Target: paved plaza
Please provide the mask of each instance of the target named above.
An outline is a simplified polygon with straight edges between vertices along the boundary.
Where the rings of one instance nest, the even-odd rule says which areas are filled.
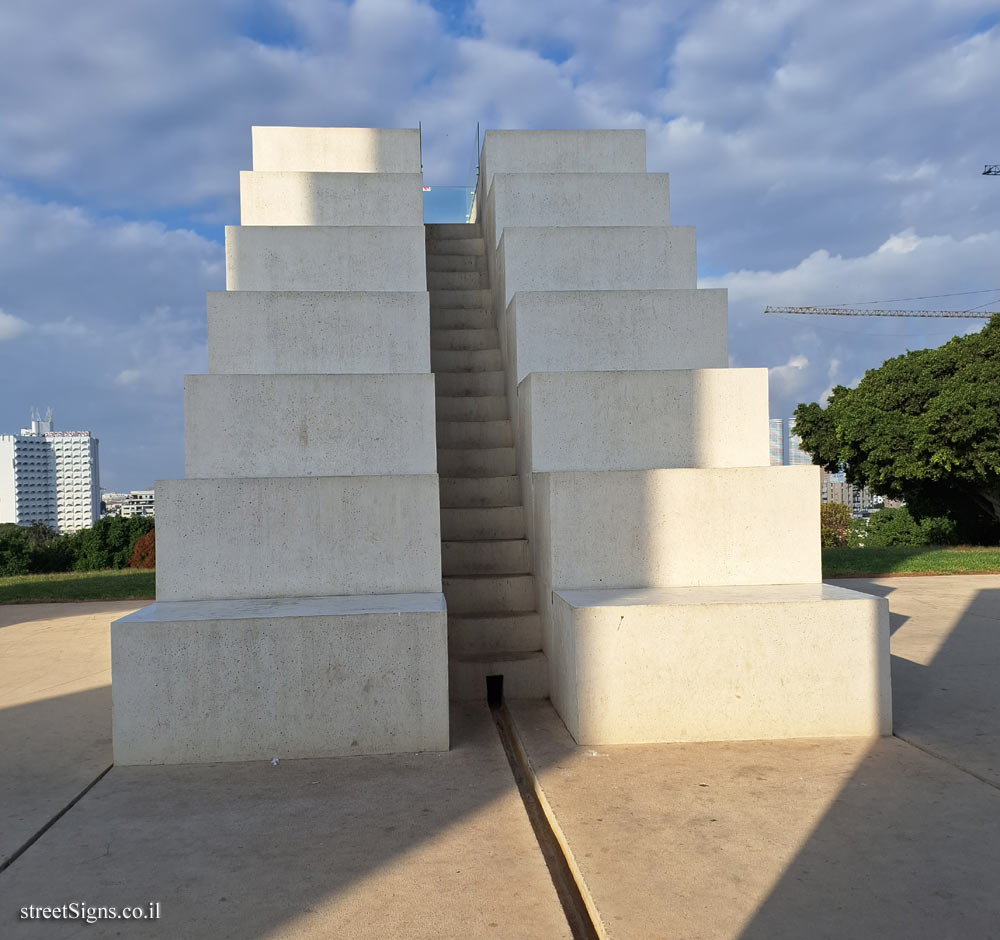
[[[109,623],[140,605],[119,603],[0,606],[0,865],[0,935],[5,937],[366,938],[454,937],[555,938],[572,936],[486,705],[452,706],[452,749],[445,753],[152,767],[111,767]],[[888,597],[891,612],[894,738],[838,738],[752,742],[578,747],[547,702],[513,700],[508,705],[548,820],[562,844],[600,936],[624,940],[824,938],[1000,938],[1000,690],[1000,575],[841,581],[837,584]],[[93,906],[160,904],[160,920],[87,923],[19,920],[20,908],[75,903]]]

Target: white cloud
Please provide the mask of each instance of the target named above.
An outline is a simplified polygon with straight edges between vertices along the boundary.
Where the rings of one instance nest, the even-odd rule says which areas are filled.
[[[0,310],[0,341],[10,340],[22,334],[28,330],[29,326],[25,321],[19,318]]]
[[[120,387],[125,387],[133,385],[141,378],[141,372],[137,369],[126,369],[118,373],[114,380],[114,385]]]

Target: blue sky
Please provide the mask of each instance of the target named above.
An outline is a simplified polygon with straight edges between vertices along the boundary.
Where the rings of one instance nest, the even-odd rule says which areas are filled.
[[[57,428],[91,430],[101,438],[103,485],[114,490],[183,475],[182,376],[206,370],[204,292],[224,286],[222,225],[238,222],[238,171],[249,166],[251,124],[423,126],[426,182],[462,183],[474,149],[475,128],[605,127],[646,129],[649,170],[671,172],[672,223],[697,226],[701,285],[729,287],[731,363],[771,369],[772,415],[783,415],[907,348],[935,345],[975,325],[964,322],[763,317],[764,304],[847,303],[977,291],[989,293],[915,301],[902,306],[972,306],[1000,296],[1000,178],[981,176],[983,164],[1000,162],[1000,2],[953,0],[652,2],[482,0],[475,2],[396,0],[176,1],[166,4],[135,0],[9,0],[0,11],[0,432],[20,429],[31,407],[54,407]]]

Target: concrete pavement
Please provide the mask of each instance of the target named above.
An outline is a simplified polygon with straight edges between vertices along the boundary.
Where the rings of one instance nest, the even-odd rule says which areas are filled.
[[[510,702],[510,710],[554,825],[561,834],[602,936],[610,938],[963,938],[1000,938],[1000,780],[997,773],[1000,686],[990,680],[1000,662],[1000,575],[840,582],[889,597],[893,618],[894,708],[898,738],[578,748],[547,703]],[[569,937],[566,922],[487,712],[472,705],[453,713],[453,748],[449,753],[195,766],[114,768],[0,875],[0,935],[18,937]],[[107,623],[135,604],[0,606],[0,797],[3,851],[10,853],[108,765]],[[20,906],[77,901],[96,905],[161,903],[161,921],[86,925],[16,920]]]

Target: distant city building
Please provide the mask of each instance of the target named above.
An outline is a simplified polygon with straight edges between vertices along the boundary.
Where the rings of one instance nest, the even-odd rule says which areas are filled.
[[[155,491],[151,488],[149,489],[132,491],[128,493],[105,493],[103,497],[104,509],[104,515],[109,516],[113,515],[127,518],[134,516],[154,516]]]
[[[89,431],[54,431],[51,409],[43,420],[36,411],[31,414],[31,428],[23,428],[18,435],[0,435],[0,521],[27,526],[39,521],[61,533],[72,532],[91,526],[100,517],[100,501],[98,441]]]
[[[801,448],[801,438],[794,434],[794,418],[770,418],[769,423],[769,452],[771,465],[812,465],[811,456]]]
[[[866,516],[885,504],[881,497],[874,497],[867,488],[847,483],[845,474],[842,470],[832,473],[821,470],[820,495],[822,503],[842,503],[857,517]],[[770,464],[775,465],[807,465],[812,463],[810,455],[801,448],[801,438],[794,434],[794,418],[770,418],[769,423],[769,442]]]

